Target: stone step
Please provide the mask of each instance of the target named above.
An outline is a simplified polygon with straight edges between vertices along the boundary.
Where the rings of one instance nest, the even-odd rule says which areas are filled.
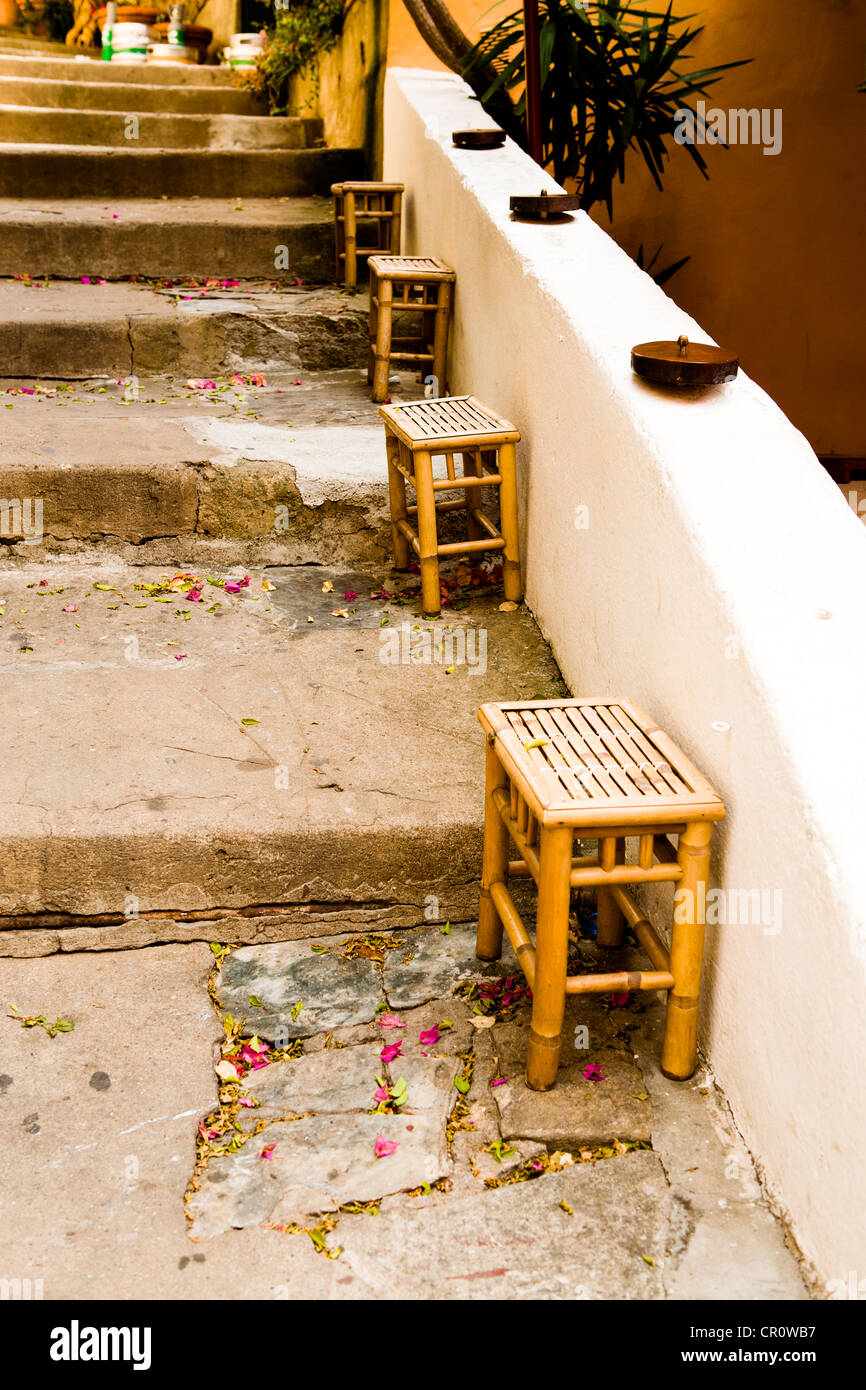
[[[76,279],[83,275],[117,279],[133,275],[176,278],[216,276],[236,278],[239,270],[246,278],[328,280],[334,273],[333,207],[330,198],[187,198],[104,198],[37,198],[31,196],[0,199],[0,275],[47,275]],[[339,152],[300,151],[275,158],[316,162]]]
[[[333,181],[364,177],[365,159],[362,149],[216,150],[140,149],[70,145],[10,143],[0,145],[0,189],[26,199],[55,197],[59,188],[68,198],[138,198],[145,188],[150,196],[186,198],[199,195],[213,198],[327,195]]]
[[[4,74],[0,58],[0,101],[5,105],[86,111],[119,112],[171,112],[189,114],[228,113],[253,116],[266,114],[266,103],[250,91],[238,88],[206,86],[187,86],[117,81],[94,81],[89,73],[86,80],[61,80]]]
[[[370,401],[365,372],[355,369],[296,373],[284,370],[262,387],[231,385],[228,376],[218,379],[213,390],[190,389],[185,382],[134,378],[132,386],[115,383],[51,387],[41,384],[25,388],[35,394],[4,395],[4,448],[0,457],[0,496],[9,505],[0,515],[0,539],[7,556],[25,564],[58,553],[117,554],[132,563],[189,564],[383,563],[391,548],[383,435],[377,407]],[[402,396],[416,396],[422,388],[407,373]],[[287,336],[288,351],[301,355],[298,343]]]
[[[99,61],[100,51],[95,48],[78,49],[72,50],[62,42],[25,34],[19,30],[3,26],[0,29],[0,55],[19,54],[51,58],[61,58],[65,55],[69,55],[71,51],[81,55],[82,60],[95,58]]]
[[[46,561],[0,574],[0,672],[4,693],[4,831],[0,845],[0,946],[8,953],[43,954],[63,941],[71,949],[175,940],[263,941],[350,930],[355,923],[416,924],[423,916],[470,921],[477,908],[483,793],[483,743],[475,713],[483,700],[558,696],[563,689],[545,644],[526,611],[500,612],[501,590],[471,596],[464,610],[443,612],[444,622],[424,623],[413,605],[394,607],[369,597],[391,579],[385,566],[364,571],[303,567],[252,571],[237,596],[202,579],[200,602],[175,594],[165,604],[134,585],[159,580],[159,569],[97,562]]]
[[[173,286],[123,283],[96,285],[62,281],[0,281],[0,376],[10,378],[81,380],[103,375],[113,378],[169,374],[186,377],[211,377],[233,371],[269,372],[367,366],[368,296],[338,289],[298,287],[276,288],[252,282],[236,282],[203,290],[196,281]]]
[[[205,65],[144,65],[125,63],[105,62],[76,50],[78,56],[72,57],[69,49],[59,46],[45,54],[24,45],[12,52],[8,43],[0,43],[0,75],[46,80],[53,83],[71,81],[75,82],[124,83],[134,85],[239,89],[234,74],[227,68]]]
[[[181,114],[173,112],[138,112],[131,105],[124,110],[76,110],[0,104],[0,143],[7,145],[31,144],[35,146],[97,147],[135,156],[141,151],[250,152],[312,149],[322,138],[322,122],[315,118],[289,117],[278,118],[265,115],[207,114]]]

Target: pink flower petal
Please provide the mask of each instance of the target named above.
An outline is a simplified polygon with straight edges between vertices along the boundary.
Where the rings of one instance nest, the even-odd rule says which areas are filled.
[[[274,1151],[276,1146],[275,1142],[265,1145],[260,1151],[259,1157],[266,1160],[273,1160]]]
[[[356,600],[358,596],[357,592],[353,590],[346,590],[344,594],[345,600],[350,602]]]
[[[63,612],[68,613],[72,613],[78,611],[78,605],[74,604],[66,604],[62,609]]]
[[[378,1025],[383,1028],[403,1028],[407,1026],[395,1016],[391,1014],[385,1013],[378,1018]]]
[[[604,1074],[600,1065],[589,1063],[583,1069],[582,1074],[585,1079],[592,1081],[598,1081],[606,1079]]]
[[[179,653],[175,653],[173,658],[177,661],[185,660],[188,654]]]
[[[498,1077],[491,1080],[490,1085],[493,1087],[499,1086],[507,1083],[507,1078],[502,1077]]]
[[[431,1046],[438,1042],[440,1035],[437,1024],[430,1029],[421,1031],[419,1035],[419,1041],[422,1045]]]
[[[385,1045],[382,1049],[380,1055],[383,1062],[387,1064],[392,1061],[400,1055],[402,1046],[402,1040],[394,1044]]]
[[[628,1004],[630,997],[629,992],[614,992],[609,997],[609,1002],[612,1007],[623,1007]]]
[[[395,1152],[398,1146],[397,1142],[386,1139],[383,1135],[379,1135],[375,1142],[374,1150],[376,1158],[381,1158],[389,1155]]]
[[[383,1084],[374,1094],[374,1099],[379,1103],[383,1102],[388,1100],[390,1095],[389,1088]]]

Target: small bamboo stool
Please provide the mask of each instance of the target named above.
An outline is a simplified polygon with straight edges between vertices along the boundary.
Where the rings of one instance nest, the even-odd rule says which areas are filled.
[[[710,785],[664,732],[631,701],[571,699],[483,705],[478,716],[487,736],[485,825],[477,956],[487,961],[500,958],[504,925],[534,996],[525,1081],[533,1090],[549,1090],[556,1082],[566,995],[638,990],[669,990],[661,1066],[667,1076],[686,1080],[695,1070],[698,1011],[712,823],[725,816],[724,804]],[[566,976],[571,888],[598,887],[597,942],[603,946],[620,945],[627,920],[653,966],[648,971]],[[670,951],[624,889],[626,884],[668,881],[678,885]],[[536,943],[534,947],[506,885],[509,877],[532,876],[538,887]],[[573,858],[575,835],[598,841],[596,856]],[[639,839],[637,863],[625,863],[625,840],[631,836]],[[516,846],[519,859],[509,861],[509,840]],[[667,836],[679,835],[676,851]]]
[[[367,181],[333,183],[331,190],[335,201],[336,277],[338,281],[353,287],[357,285],[358,259],[381,253],[399,254],[401,239],[402,199],[405,188],[404,184]],[[377,225],[376,245],[359,247],[357,240],[357,224],[359,220],[375,221]]]
[[[420,558],[423,610],[428,618],[440,612],[439,556],[491,550],[503,551],[503,581],[506,598],[517,602],[522,596],[518,530],[515,447],[520,435],[516,428],[471,396],[433,399],[379,407],[385,426],[393,542],[396,569],[408,569],[411,547]],[[466,509],[467,540],[440,545],[437,533],[437,514]],[[476,504],[476,488],[488,486],[499,487],[500,531]],[[445,454],[446,477],[434,478],[432,456]],[[438,492],[460,490],[464,497],[437,503]],[[416,505],[406,506],[406,480],[415,488]],[[462,453],[462,477],[455,475],[454,453]],[[417,531],[412,529],[409,516],[417,519]]]
[[[437,395],[445,394],[447,346],[453,287],[457,275],[452,268],[434,257],[386,255],[376,255],[369,258],[370,288],[370,341],[368,361],[368,381],[373,385],[372,400],[383,403],[387,396],[391,361],[410,363],[420,367],[430,363],[433,376],[439,387]],[[394,311],[419,314],[421,318],[419,334],[412,337],[392,337],[392,317]]]

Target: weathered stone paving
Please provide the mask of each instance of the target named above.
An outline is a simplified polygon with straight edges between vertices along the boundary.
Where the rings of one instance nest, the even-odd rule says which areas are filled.
[[[634,1060],[602,1006],[589,1002],[583,1010],[587,1047],[566,1058],[557,1090],[544,1096],[528,1091],[522,1077],[529,1006],[512,958],[492,966],[476,961],[473,929],[446,925],[389,935],[319,939],[242,948],[225,956],[213,990],[225,1017],[241,1021],[240,1034],[284,1047],[291,1040],[324,1039],[321,1050],[247,1071],[241,1086],[244,1107],[223,1134],[249,1134],[238,1151],[211,1155],[198,1174],[188,1204],[194,1239],[262,1223],[308,1227],[348,1203],[365,1203],[452,1178],[466,1186],[494,1183],[524,1167],[571,1164],[573,1149],[651,1140],[651,1108]],[[386,1088],[402,1083],[407,1097],[395,1113],[372,1113]],[[384,1140],[394,1149],[377,1157],[376,1146]],[[584,1074],[591,1055],[598,1078]],[[232,1033],[222,1052],[235,1055]]]
[[[228,1036],[215,1058],[236,1057],[243,1037],[257,1066],[220,1093],[224,1107],[204,1120],[205,1139],[186,1203],[192,1240],[204,1250],[212,1241],[277,1230],[293,1243],[306,1234],[336,1269],[330,1297],[474,1299],[557,1298],[581,1299],[704,1296],[727,1286],[701,1270],[708,1232],[730,1284],[737,1246],[748,1247],[754,1262],[747,1277],[764,1297],[804,1297],[804,1290],[746,1171],[724,1158],[725,1182],[741,1177],[745,1190],[696,1194],[692,1177],[701,1165],[681,1169],[692,1144],[706,1157],[722,1131],[718,1115],[705,1119],[701,1139],[683,1119],[688,1089],[663,1081],[661,1132],[666,1154],[653,1151],[653,1091],[660,1096],[656,1056],[662,1009],[651,996],[569,999],[563,1059],[556,1088],[545,1095],[527,1090],[523,1078],[530,1001],[507,943],[501,963],[485,964],[474,958],[474,928],[435,924],[405,931],[244,947],[222,956],[212,989]],[[581,934],[572,959],[589,967],[598,953],[594,941]],[[263,1037],[298,1054],[268,1062]],[[404,1103],[375,1114],[377,1102],[400,1092]],[[643,1054],[654,1080],[646,1081],[637,1054]],[[719,1239],[718,1221],[736,1233]]]

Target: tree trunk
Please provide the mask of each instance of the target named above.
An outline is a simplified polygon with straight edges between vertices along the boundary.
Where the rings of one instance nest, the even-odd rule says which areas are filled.
[[[448,68],[462,76],[479,98],[487,91],[497,76],[492,64],[463,73],[462,64],[473,45],[442,0],[404,0],[405,6],[419,32],[438,59]],[[525,139],[522,123],[514,116],[514,104],[507,92],[501,87],[485,108],[506,132],[525,148]]]

